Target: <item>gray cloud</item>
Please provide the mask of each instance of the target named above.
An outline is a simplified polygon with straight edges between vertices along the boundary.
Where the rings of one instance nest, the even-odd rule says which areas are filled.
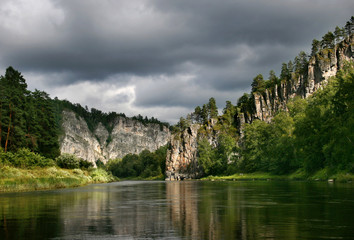
[[[309,51],[312,38],[319,38],[337,25],[342,27],[354,11],[354,6],[350,0],[292,0],[288,1],[276,0],[265,1],[253,0],[244,1],[226,0],[219,1],[209,0],[184,0],[172,1],[164,0],[98,1],[92,0],[3,0],[0,10],[0,70],[4,71],[7,66],[12,65],[24,74],[30,88],[38,88],[56,96],[108,111],[126,112],[128,114],[146,113],[170,121],[204,103],[213,95],[221,108],[227,98],[235,102],[243,91],[248,91],[253,77],[260,73],[267,77],[269,70],[273,69],[279,73],[281,63],[293,59],[300,50]],[[78,87],[85,89],[79,94],[74,94]],[[93,96],[92,91],[100,96]],[[118,92],[112,93],[112,88]]]

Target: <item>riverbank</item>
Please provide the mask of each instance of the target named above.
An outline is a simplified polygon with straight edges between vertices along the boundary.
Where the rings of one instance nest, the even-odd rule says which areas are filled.
[[[287,175],[276,175],[268,173],[257,172],[255,173],[237,173],[232,175],[226,176],[208,176],[201,179],[201,180],[220,181],[236,181],[259,180],[290,180],[301,181],[299,180],[308,181],[323,181],[350,182],[350,183],[354,182],[354,174],[346,172],[341,172],[331,173],[327,169],[323,169],[311,175],[306,175],[304,172],[300,171]]]
[[[80,170],[82,169],[64,169],[56,167],[25,169],[17,168],[9,166],[0,167],[0,192],[16,192],[40,190],[76,187],[94,183],[102,183],[116,181],[119,180],[102,169]]]

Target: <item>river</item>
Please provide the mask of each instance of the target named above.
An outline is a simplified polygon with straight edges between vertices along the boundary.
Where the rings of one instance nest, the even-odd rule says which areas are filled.
[[[350,184],[315,182],[260,181],[230,182],[187,181],[181,182],[147,181],[125,181],[115,183],[91,185],[79,188],[21,193],[12,193],[0,194],[0,239],[141,239],[282,239],[354,239],[354,186]]]

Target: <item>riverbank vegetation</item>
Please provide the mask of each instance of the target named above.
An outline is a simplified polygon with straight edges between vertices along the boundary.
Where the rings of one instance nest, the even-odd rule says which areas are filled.
[[[214,126],[209,121],[200,128],[198,147],[199,160],[205,176],[212,175],[209,179],[302,179],[317,180],[336,179],[346,181],[352,181],[354,172],[354,99],[353,95],[354,89],[354,63],[349,63],[334,77],[330,78],[327,85],[306,99],[294,98],[287,105],[287,111],[279,111],[269,123],[259,120],[255,120],[250,124],[243,124],[243,137],[229,134],[224,130],[235,127],[230,124],[228,128],[223,125],[225,116],[223,115],[214,120]],[[216,145],[212,146],[205,131],[218,132]]]
[[[91,163],[89,163],[72,155],[66,154],[58,157],[54,160],[44,157],[37,153],[32,152],[28,149],[20,149],[16,152],[6,152],[0,147],[0,192],[28,191],[50,189],[72,187],[82,186],[91,183],[100,183],[116,181],[118,179],[103,169],[99,168],[93,168]]]
[[[255,77],[251,85],[252,89],[250,94],[245,93],[234,106],[228,100],[220,116],[214,98],[210,98],[209,102],[201,107],[197,106],[194,112],[183,118],[173,128],[177,138],[192,124],[199,124],[198,139],[198,163],[200,167],[199,171],[208,179],[279,179],[301,179],[318,180],[337,179],[352,182],[354,170],[354,62],[348,62],[338,71],[336,76],[328,79],[328,84],[324,84],[314,93],[305,99],[300,97],[289,98],[286,106],[279,105],[279,110],[271,114],[272,118],[267,121],[261,121],[256,114],[256,99],[273,102],[268,104],[274,104],[272,97],[281,96],[287,88],[291,88],[299,82],[301,78],[307,78],[309,62],[318,59],[322,61],[328,60],[337,44],[341,44],[342,40],[352,38],[354,22],[354,16],[343,29],[337,27],[334,35],[330,32],[323,37],[322,41],[314,40],[311,56],[302,51],[292,62],[282,64],[281,73],[278,78],[272,70],[267,81],[260,74]]]
[[[165,179],[164,175],[165,171],[166,158],[167,146],[163,146],[154,152],[151,152],[147,150],[142,151],[140,154],[129,154],[121,159],[115,159],[109,160],[105,167],[110,172],[115,176],[121,178],[127,179],[131,179],[160,180]]]

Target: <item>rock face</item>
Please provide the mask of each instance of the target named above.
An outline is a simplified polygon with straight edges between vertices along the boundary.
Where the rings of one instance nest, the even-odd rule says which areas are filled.
[[[354,34],[345,39],[333,49],[326,49],[310,59],[307,70],[304,74],[299,76],[295,80],[288,82],[283,82],[272,89],[267,89],[262,93],[253,93],[254,101],[253,112],[238,112],[236,116],[237,128],[241,137],[243,136],[242,126],[246,123],[251,123],[254,119],[259,119],[263,121],[270,122],[277,111],[282,110],[287,110],[286,106],[289,100],[297,96],[304,98],[309,96],[327,84],[329,78],[336,75],[337,71],[343,68],[344,63],[348,61],[353,61],[354,45]],[[171,147],[167,155],[166,164],[166,180],[175,180],[181,178],[196,178],[202,174],[200,167],[198,166],[197,145],[198,133],[199,125],[193,125],[182,132],[172,136],[170,142]],[[206,136],[212,146],[216,145],[216,133],[214,135]],[[213,122],[209,127],[213,128]]]
[[[121,158],[130,153],[138,154],[144,150],[154,151],[167,144],[170,137],[169,129],[164,126],[161,130],[160,125],[150,123],[145,125],[139,121],[124,117],[117,117],[111,124],[112,130],[111,134],[100,122],[93,133],[90,131],[85,120],[71,111],[64,110],[62,114],[62,129],[63,133],[59,140],[61,153],[69,153],[77,156],[95,164],[95,161],[100,160],[105,163],[110,159]]]
[[[174,180],[193,179],[202,176],[203,172],[201,168],[198,163],[197,149],[198,145],[198,139],[201,135],[199,132],[201,125],[197,124],[192,124],[190,127],[186,128],[183,132],[172,135],[170,139],[170,144],[171,148],[168,150],[166,158],[166,180]],[[218,131],[213,131],[213,128],[217,123],[216,119],[211,119],[208,126],[207,125],[206,131],[202,135],[204,139],[205,137],[213,148],[217,146]]]
[[[176,134],[171,136],[170,140],[171,148],[167,153],[166,168],[166,180],[180,180],[186,178],[194,178],[198,177],[201,173],[198,168],[197,151],[197,145],[198,131],[201,126],[197,124],[193,124],[182,132],[181,134]]]
[[[245,113],[239,113],[238,118],[240,118],[240,123],[250,123],[255,119],[259,119],[263,121],[270,122],[275,113],[279,110],[287,110],[286,106],[289,100],[297,96],[305,98],[313,94],[317,90],[321,88],[327,84],[330,77],[335,76],[338,70],[342,69],[345,62],[349,61],[353,61],[354,53],[354,35],[346,38],[333,49],[326,49],[322,51],[314,57],[312,57],[309,61],[307,72],[303,75],[300,75],[294,82],[283,82],[279,85],[277,85],[272,89],[268,89],[263,93],[253,93],[255,104],[255,111],[252,115]],[[240,130],[242,125],[238,126]]]

